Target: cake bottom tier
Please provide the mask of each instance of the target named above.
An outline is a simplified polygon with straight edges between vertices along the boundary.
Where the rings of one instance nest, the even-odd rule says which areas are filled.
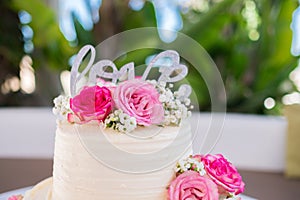
[[[97,124],[87,124],[79,126],[67,124],[58,124],[56,135],[55,144],[53,175],[52,200],[98,200],[102,199],[119,200],[163,200],[167,199],[167,188],[175,176],[174,168],[177,161],[192,154],[191,143],[191,133],[190,126],[157,128],[156,134],[143,139],[125,134],[121,134],[109,129],[102,130]],[[148,131],[152,134],[155,127],[138,129],[134,136],[148,136]]]

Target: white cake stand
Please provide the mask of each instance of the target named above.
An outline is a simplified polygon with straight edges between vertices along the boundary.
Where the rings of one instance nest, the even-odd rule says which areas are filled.
[[[7,200],[10,196],[15,195],[25,195],[26,193],[26,196],[30,197],[30,200],[51,200],[52,188],[52,177],[51,177],[42,181],[38,184],[33,187],[27,187],[11,191],[1,194],[0,195],[0,200]],[[238,195],[240,196],[242,200],[257,200],[257,199],[244,195]]]

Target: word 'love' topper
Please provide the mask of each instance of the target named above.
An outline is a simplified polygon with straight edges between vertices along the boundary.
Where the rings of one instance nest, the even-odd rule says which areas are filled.
[[[96,53],[95,48],[90,45],[86,45],[81,49],[77,55],[71,70],[70,89],[72,97],[76,95],[76,88],[77,82],[85,76],[89,71],[88,82],[90,84],[97,84],[97,78],[110,79],[112,83],[116,84],[118,80],[126,75],[128,80],[131,80],[135,78],[134,64],[135,63],[131,62],[122,66],[119,71],[114,63],[110,60],[105,59],[101,60],[94,64]],[[164,65],[159,67],[159,71],[161,74],[157,81],[160,82],[176,82],[181,80],[187,75],[188,71],[187,67],[185,65],[178,63],[180,62],[180,58],[179,54],[175,51],[171,50],[167,50],[160,53],[154,57],[145,70],[142,76],[141,80],[146,80],[151,69],[160,59],[167,58],[171,60],[171,65]],[[81,73],[78,71],[81,64],[86,55],[91,51],[90,59],[85,69]],[[180,86],[179,90],[184,91],[185,95],[183,96],[188,97],[191,93],[191,88],[188,84],[184,84]],[[113,72],[107,72],[107,67],[111,68]],[[171,76],[175,73],[173,72],[177,72],[175,76]]]

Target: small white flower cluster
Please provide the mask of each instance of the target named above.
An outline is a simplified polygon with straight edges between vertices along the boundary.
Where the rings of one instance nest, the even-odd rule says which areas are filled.
[[[70,108],[70,97],[62,95],[60,95],[53,100],[54,106],[52,110],[52,111],[54,114],[59,116],[62,117],[66,118],[66,116],[68,113],[72,113],[72,110]]]
[[[164,82],[158,82],[154,80],[148,81],[155,86],[158,91],[160,95],[159,100],[163,105],[165,112],[163,125],[169,125],[171,124],[180,125],[180,124],[184,118],[185,119],[191,116],[191,111],[189,111],[189,109],[193,109],[193,105],[192,107],[190,99],[184,96],[185,92],[184,89],[179,90],[174,92],[172,92],[173,84],[168,84],[168,88],[166,83]]]
[[[191,156],[189,157],[181,160],[177,162],[177,164],[175,168],[176,173],[182,173],[186,171],[191,170],[198,172],[199,172],[200,175],[203,176],[207,173],[206,172],[204,168],[204,164],[203,163],[198,161],[197,159],[191,157]]]
[[[105,127],[112,128],[121,132],[126,133],[133,131],[137,126],[137,123],[135,118],[130,116],[122,111],[123,110],[115,110],[115,111],[108,115],[104,121]]]

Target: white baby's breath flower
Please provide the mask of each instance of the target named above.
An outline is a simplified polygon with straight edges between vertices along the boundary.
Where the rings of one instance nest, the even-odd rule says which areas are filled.
[[[125,121],[130,118],[129,117],[127,114],[126,114],[122,112],[122,113],[119,114],[120,123],[125,124]]]
[[[129,121],[129,122],[132,126],[136,126],[137,124],[136,118],[132,117],[130,117],[128,121]]]
[[[177,99],[176,98],[175,103],[177,106],[181,106],[182,105],[180,101],[180,100]]]
[[[204,176],[206,173],[206,171],[204,170],[199,170],[199,174],[202,176]]]
[[[188,111],[188,106],[190,106],[190,99],[185,96],[186,88],[182,87],[180,87],[178,91],[172,92],[170,88],[173,88],[174,85],[170,83],[167,88],[167,84],[164,82],[160,82],[158,83],[156,82],[155,86],[159,94],[160,94],[159,99],[163,106],[165,111],[164,116],[164,120],[163,125],[168,125],[172,124],[176,125],[180,125],[181,121],[189,116],[190,114]]]
[[[127,132],[131,132],[132,131],[136,128],[137,124],[136,119],[133,117],[129,117],[125,122],[125,124],[124,124],[127,130]]]
[[[155,86],[156,84],[157,86],[157,81],[155,80],[148,80],[146,81]]]
[[[178,109],[176,112],[175,110],[175,116],[176,118],[180,118],[181,117],[181,113]]]
[[[185,159],[185,161],[191,163],[195,163],[195,159],[191,157],[189,157]]]
[[[124,114],[122,110],[117,110],[115,111],[109,115],[107,117],[104,122],[105,126],[111,128],[112,128],[120,132],[127,133],[132,131],[137,127],[137,123],[135,118],[133,117],[131,117],[127,114],[125,112]]]
[[[162,81],[160,83],[159,81],[159,86],[163,87],[164,89],[166,86],[166,82]]]
[[[168,100],[174,99],[173,98],[174,96],[171,90],[169,88],[167,91],[166,89],[166,94],[165,94]]]
[[[189,158],[182,159],[178,161],[176,166],[175,171],[178,173],[182,173],[186,171],[190,170],[198,172],[201,176],[203,176],[207,173],[206,172],[204,168],[204,164],[198,160],[192,157],[187,157]]]
[[[186,162],[185,167],[189,169],[190,167],[191,169],[191,163],[187,163]]]
[[[60,95],[53,100],[54,106],[52,110],[53,113],[61,118],[66,119],[68,113],[72,113],[72,110],[70,108],[70,103],[69,105],[70,99],[70,97],[68,96]]]
[[[179,119],[177,118],[173,115],[171,117],[171,123],[175,124],[179,124]]]
[[[58,115],[59,113],[59,109],[57,107],[53,107],[52,110],[52,111],[54,115]]]
[[[199,174],[202,176],[204,176],[206,173],[204,166],[205,165],[201,162],[196,161],[195,163],[197,171],[199,171]]]
[[[189,169],[184,165],[186,164],[184,160],[180,160],[178,163],[180,168],[183,172],[187,171]]]
[[[54,98],[53,102],[56,106],[57,105],[61,103],[61,98],[62,98],[60,94],[58,97]]]
[[[104,121],[104,124],[108,124],[110,121],[109,117],[108,119],[107,117]]]
[[[175,91],[174,93],[174,97],[177,98],[181,95],[180,94],[179,91]]]
[[[118,131],[122,132],[124,126],[122,124],[118,123],[117,123],[115,127]]]
[[[114,113],[114,115],[119,116],[122,112],[122,110],[115,110]]]
[[[166,99],[166,95],[163,94],[159,96],[159,101],[163,103],[166,102],[167,98]]]
[[[178,110],[178,107],[175,101],[171,101],[170,104],[170,108],[174,110],[171,111]]]
[[[166,116],[164,122],[165,125],[170,125],[171,123],[171,122],[168,116]]]

